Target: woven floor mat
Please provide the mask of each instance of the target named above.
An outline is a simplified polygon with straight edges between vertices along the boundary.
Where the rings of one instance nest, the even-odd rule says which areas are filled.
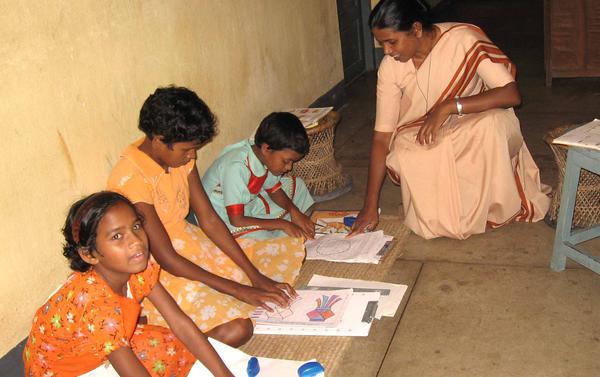
[[[337,364],[352,341],[353,337],[317,336],[292,336],[270,335],[256,335],[240,349],[247,353],[256,356],[295,360],[302,360],[317,359],[326,369],[328,376],[334,376]],[[395,260],[403,251],[403,244],[410,232],[396,216],[381,216],[378,228],[384,230],[385,234],[394,236],[394,245],[386,257],[378,264],[363,264],[335,263],[323,261],[306,261],[295,285],[297,287],[305,286],[314,274],[357,279],[385,281],[385,276]]]

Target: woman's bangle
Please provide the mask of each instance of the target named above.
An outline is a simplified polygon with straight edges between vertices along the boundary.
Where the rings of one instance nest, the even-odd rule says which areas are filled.
[[[462,116],[463,114],[463,106],[461,102],[460,103],[460,98],[457,94],[456,98],[455,96],[456,108],[458,116]]]

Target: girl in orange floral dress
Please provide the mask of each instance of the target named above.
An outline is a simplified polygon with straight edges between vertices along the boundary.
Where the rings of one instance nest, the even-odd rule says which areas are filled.
[[[104,376],[187,376],[197,357],[216,376],[232,376],[205,336],[181,309],[158,281],[159,266],[149,260],[148,241],[140,217],[129,200],[117,193],[105,191],[90,196],[75,203],[70,209],[63,232],[65,239],[63,255],[70,261],[71,268],[75,271],[35,314],[31,331],[23,355],[26,376],[58,377],[87,375]],[[137,324],[140,311],[140,301],[147,297],[163,315],[173,332],[163,327]]]

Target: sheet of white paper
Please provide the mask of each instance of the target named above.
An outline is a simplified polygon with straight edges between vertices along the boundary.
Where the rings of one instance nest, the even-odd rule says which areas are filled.
[[[561,144],[593,149],[600,150],[600,119],[594,119],[593,121],[576,128],[553,140],[553,143],[557,144]]]
[[[372,321],[370,322],[363,322],[362,320],[369,302],[377,302],[380,296],[379,292],[354,292],[350,297],[346,310],[340,324],[334,328],[313,326],[263,325],[265,324],[257,324],[254,333],[259,334],[286,335],[311,335],[334,336],[368,336]]]
[[[315,239],[306,241],[307,260],[322,260],[353,263],[378,263],[380,258],[377,254],[389,239],[390,241],[393,237],[384,235],[383,231],[380,231],[365,233],[349,238],[342,234],[328,234]]]
[[[312,360],[302,361],[298,361],[258,357],[260,371],[259,376],[263,377],[298,377],[298,368],[303,364]],[[247,363],[251,356],[237,349],[217,341],[211,338],[208,339],[219,354],[232,373],[237,377],[247,377]],[[187,377],[213,377],[212,373],[197,360]]]
[[[307,286],[324,287],[352,288],[355,289],[359,288],[370,289],[374,289],[380,291],[380,297],[376,315],[376,318],[379,319],[383,316],[393,317],[397,310],[407,289],[407,285],[396,284],[384,282],[330,277],[319,275],[313,275]]]

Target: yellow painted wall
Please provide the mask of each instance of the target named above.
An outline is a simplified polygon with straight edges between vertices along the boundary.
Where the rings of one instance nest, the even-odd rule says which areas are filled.
[[[343,79],[335,0],[146,0],[77,0],[4,0],[0,4],[0,118],[2,133],[0,188],[0,246],[0,356],[4,354],[27,335],[34,311],[68,274],[66,260],[62,257],[60,231],[68,205],[81,196],[103,188],[109,172],[124,146],[141,135],[136,126],[139,109],[144,100],[156,87],[174,83],[196,90],[218,116],[220,132],[215,141],[199,152],[199,168],[203,171],[224,145],[248,136],[265,114],[275,110],[308,105]]]

